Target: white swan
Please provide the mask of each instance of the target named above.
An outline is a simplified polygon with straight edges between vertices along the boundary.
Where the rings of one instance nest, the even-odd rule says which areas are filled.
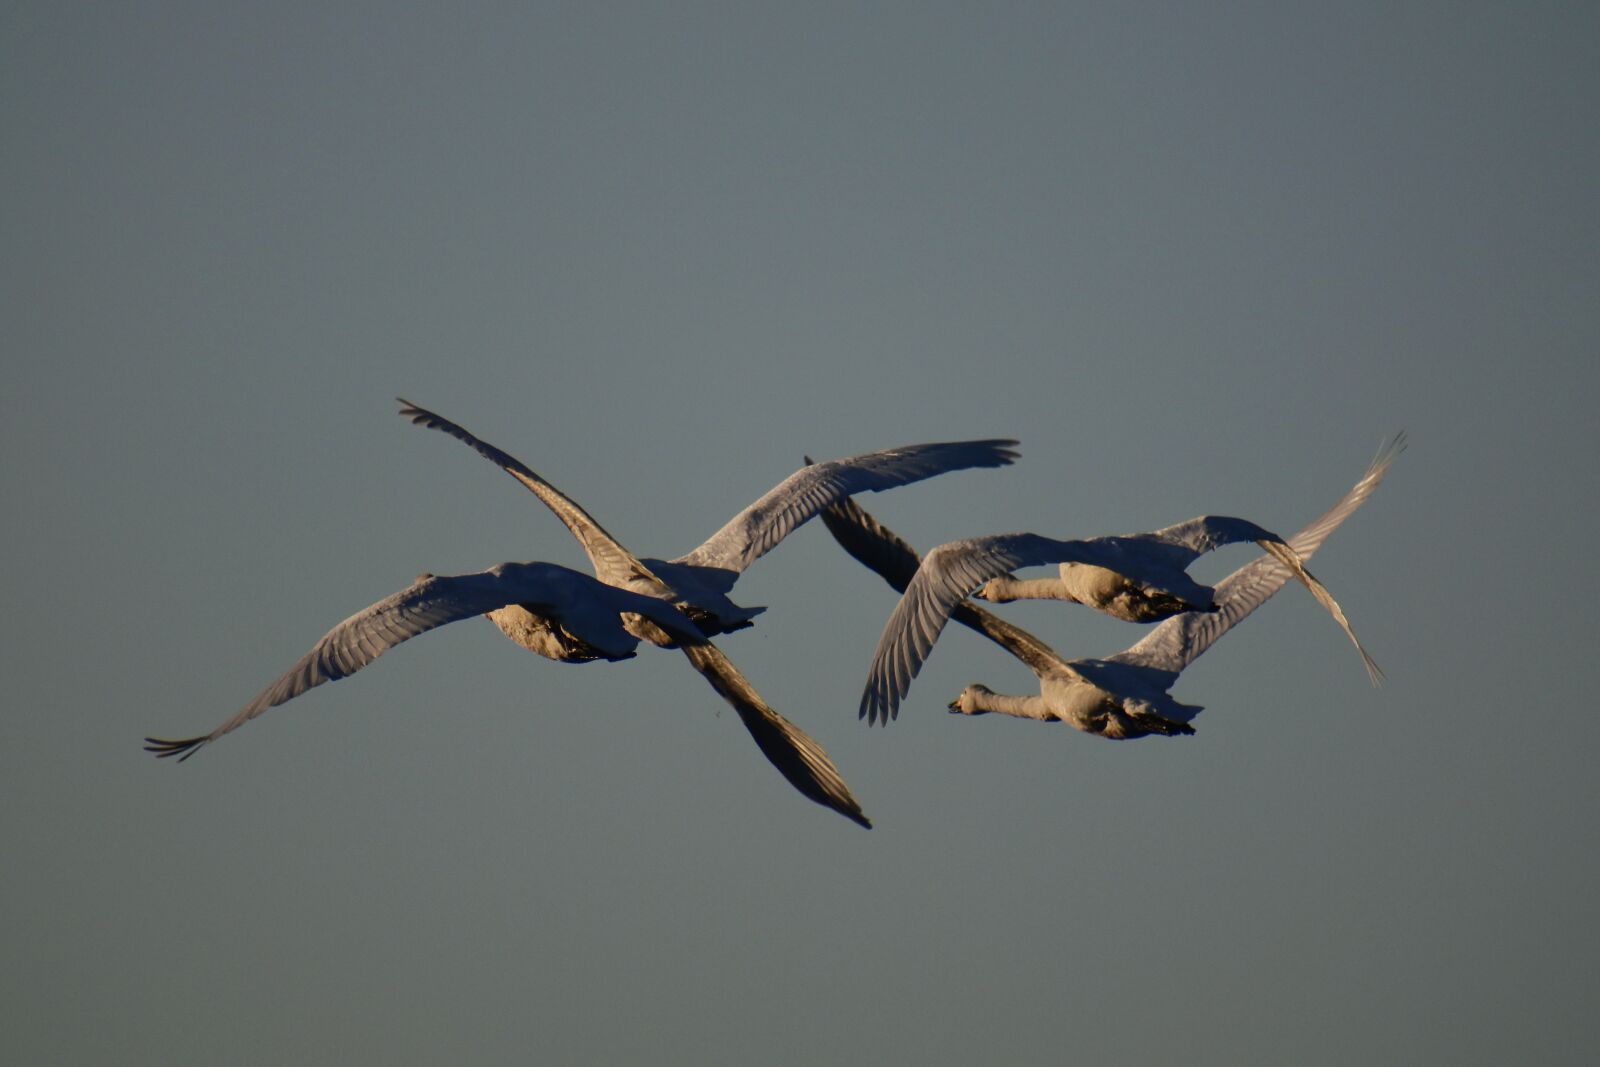
[[[1003,558],[1013,558],[1017,567],[1060,562],[1058,577],[1020,580],[1007,573],[988,578],[972,595],[998,604],[1024,599],[1052,599],[1081,604],[1127,622],[1148,623],[1189,611],[1212,611],[1212,588],[1192,580],[1185,569],[1201,555],[1226,545],[1254,541],[1300,572],[1304,571],[1286,550],[1281,536],[1245,519],[1223,516],[1201,516],[1157,531],[1061,542],[1031,534],[993,535],[935,548],[929,558],[947,548],[971,559],[980,570],[990,571]],[[1081,560],[1084,551],[1115,561],[1099,565]],[[1320,583],[1310,585],[1314,593],[1320,591]]]
[[[416,424],[454,436],[503,469],[542,500],[569,529],[589,556],[597,578],[609,584],[672,600],[685,610],[708,636],[746,627],[764,607],[739,607],[726,596],[741,573],[795,529],[831,503],[857,493],[892,488],[960,469],[1007,466],[1016,460],[1015,440],[999,439],[935,443],[884,450],[802,467],[739,513],[697,548],[672,560],[634,557],[580,506],[520,461],[439,415],[401,399],[400,415]]]
[[[1191,611],[1214,611],[1214,590],[1191,579],[1183,569],[1206,551],[1232,542],[1256,541],[1297,577],[1330,612],[1355,646],[1375,686],[1382,673],[1355,636],[1338,604],[1278,535],[1240,518],[1204,516],[1152,533],[1061,542],[1029,533],[986,536],[947,543],[930,551],[885,626],[872,661],[858,714],[870,722],[889,721],[943,629],[954,605],[991,579],[1019,566],[1070,561],[1078,566],[1068,581],[1044,580],[1056,598],[1080,601],[1127,621],[1149,621]],[[1009,579],[1011,590],[1027,584]]]
[[[333,628],[289,670],[232,717],[207,734],[179,740],[146,737],[146,751],[180,760],[258,715],[321,684],[349,676],[400,643],[442,625],[484,614],[513,642],[547,656],[572,662],[629,659],[640,639],[635,630],[678,642],[692,665],[734,709],[764,755],[805,796],[870,829],[870,823],[825,752],[810,737],[764,703],[757,692],[716,647],[702,637],[693,623],[663,599],[614,588],[582,573],[550,563],[504,563],[481,573],[443,577],[423,574],[409,587],[372,605]]]
[[[402,641],[438,626],[483,613],[512,641],[547,658],[568,662],[628,658],[642,639],[666,647],[680,647],[689,662],[733,708],[761,751],[788,781],[805,796],[867,828],[872,826],[822,747],[768,705],[731,662],[673,605],[671,592],[636,559],[595,525],[587,534],[617,570],[636,575],[629,590],[549,563],[505,563],[482,573],[443,578],[424,574],[410,587],[352,616],[325,635],[299,662],[238,713],[208,734],[181,740],[146,738],[146,748],[161,757],[177,755],[180,760],[264,711],[322,683],[347,676]]]
[[[486,614],[510,640],[538,652],[536,644],[554,639],[564,642],[575,659],[616,661],[634,656],[639,639],[622,628],[619,612],[635,612],[688,641],[699,638],[693,624],[673,607],[656,599],[608,586],[587,575],[556,564],[537,562],[506,562],[482,572],[452,576],[420,575],[410,586],[358,612],[331,629],[298,662],[237,713],[209,733],[181,740],[146,738],[146,748],[161,757],[178,756],[181,762],[199,749],[264,712],[326,682],[346,678],[405,640],[453,622]],[[529,630],[520,617],[533,609],[551,623],[551,630]]]
[[[1215,610],[1180,613],[1169,617],[1128,650],[1108,659],[1065,660],[1032,635],[957,597],[948,615],[996,640],[1034,670],[1040,681],[1039,696],[1004,696],[979,685],[969,686],[949,708],[963,714],[1003,713],[1021,717],[1068,722],[1081,730],[1114,738],[1193,732],[1187,724],[1201,708],[1176,702],[1167,692],[1183,668],[1280,588],[1338,525],[1366,501],[1404,447],[1404,435],[1398,435],[1381,449],[1363,477],[1330,511],[1286,541],[1294,555],[1270,554],[1239,569],[1218,584],[1211,599]],[[912,548],[847,500],[823,512],[823,521],[845,549],[909,596],[928,567],[927,560],[919,562]],[[863,713],[894,714],[894,703],[870,704],[864,695]]]

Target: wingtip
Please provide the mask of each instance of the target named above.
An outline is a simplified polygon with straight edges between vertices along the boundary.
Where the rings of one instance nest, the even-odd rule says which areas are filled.
[[[426,428],[437,428],[436,424],[442,420],[434,413],[417,405],[402,400],[403,405],[398,412],[399,416],[406,419],[416,425],[424,426]]]
[[[1399,456],[1407,450],[1409,444],[1408,435],[1405,430],[1401,430],[1381,441],[1377,452],[1369,465],[1370,470],[1384,469],[1396,461]]]
[[[177,756],[178,762],[182,762],[191,756],[211,738],[202,736],[178,740],[149,737],[145,737],[144,750],[154,754],[157,758],[164,759]]]
[[[861,703],[858,707],[858,720],[866,720],[868,726],[886,726],[891,717],[895,717],[895,709],[884,706],[870,694],[864,696]]]
[[[1361,649],[1362,656],[1370,681],[1374,689],[1381,689],[1386,679],[1386,674],[1370,655]]]
[[[996,438],[948,443],[965,451],[973,467],[984,467],[993,468],[1013,465],[1020,457],[1020,440],[1005,438]]]

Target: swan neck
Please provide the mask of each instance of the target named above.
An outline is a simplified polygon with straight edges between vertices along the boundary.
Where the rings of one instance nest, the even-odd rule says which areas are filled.
[[[981,691],[973,693],[973,703],[978,711],[1003,714],[1015,717],[1043,720],[1053,718],[1042,695],[1020,696]]]
[[[1070,592],[1064,582],[1059,578],[1019,579],[1000,577],[991,580],[986,590],[989,599],[1001,602],[1014,600],[1033,599],[1061,600],[1077,603],[1081,601]]]

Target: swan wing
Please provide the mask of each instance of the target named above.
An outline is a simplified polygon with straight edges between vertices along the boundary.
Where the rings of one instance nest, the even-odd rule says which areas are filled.
[[[601,581],[616,585],[638,580],[660,586],[661,595],[670,596],[670,591],[632,554],[579,505],[520,461],[494,446],[479,439],[464,428],[426,409],[400,398],[400,415],[423,427],[440,431],[459,440],[499,466],[538,497],[560,520],[580,543]]]
[[[704,642],[682,645],[682,651],[691,664],[734,709],[760,750],[781,774],[804,796],[869,829],[871,824],[825,751],[803,731],[767,705],[748,681],[714,644]]]
[[[960,469],[1008,466],[1017,458],[1014,439],[991,439],[915,445],[873,452],[844,459],[807,465],[795,472],[734,517],[700,546],[673,562],[740,573],[814,515],[831,504],[856,493],[889,489]]]
[[[591,577],[551,563],[504,563],[483,572],[453,576],[423,575],[406,588],[345,619],[322,637],[299,661],[230,718],[207,734],[179,740],[146,738],[146,749],[159,756],[187,758],[203,745],[235,729],[264,712],[326,682],[342,679],[365,667],[388,650],[417,635],[515,603],[548,606],[557,611],[584,598],[614,605],[615,611],[653,609],[662,602],[602,584]],[[680,618],[677,627],[692,625]]]
[[[1181,547],[1198,555],[1228,544],[1254,541],[1286,567],[1332,617],[1356,649],[1373,684],[1381,684],[1382,671],[1358,639],[1342,609],[1327,588],[1303,566],[1303,561],[1287,544],[1281,536],[1250,521],[1236,517],[1207,515],[1198,517],[1147,535]]]
[[[1248,520],[1227,516],[1204,515],[1135,537],[1147,537],[1187,549],[1192,555],[1189,562],[1203,554],[1225,545],[1250,541],[1271,540],[1282,541],[1280,536]]]
[[[874,654],[857,714],[871,722],[884,722],[897,716],[898,705],[931,650],[956,604],[988,580],[1020,567],[1061,562],[1085,563],[1127,573],[1130,569],[1130,554],[1118,539],[1087,541],[1058,541],[1028,532],[967,539],[941,545],[928,552],[887,622]]]
[[[1217,584],[1215,595],[1216,612],[1206,613],[1195,612],[1178,615],[1159,623],[1142,640],[1110,660],[1175,673],[1180,672],[1222,636],[1260,606],[1294,575],[1294,570],[1282,559],[1268,554],[1244,565]],[[1300,562],[1309,559],[1339,525],[1367,501],[1407,444],[1403,432],[1385,443],[1362,477],[1330,510],[1286,540],[1288,547]]]
[[[820,513],[821,520],[835,540],[847,553],[884,579],[893,588],[903,594],[922,562],[915,549],[848,497],[831,505]],[[967,600],[961,600],[953,606],[950,617],[989,638],[1021,661],[1038,675],[1052,669],[1069,669],[1067,663],[1050,647],[1033,635]]]

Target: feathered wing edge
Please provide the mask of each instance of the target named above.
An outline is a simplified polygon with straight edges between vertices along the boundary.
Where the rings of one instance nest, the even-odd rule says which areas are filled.
[[[359,611],[332,628],[287,671],[272,682],[247,705],[209,733],[176,740],[146,737],[145,749],[161,758],[177,756],[182,763],[200,748],[263,713],[325,683],[340,680],[365,667],[392,647],[439,626],[475,616],[514,599],[512,595],[497,596],[490,590],[497,572],[488,571],[478,574],[447,576],[422,575],[408,587]]]
[[[1121,562],[1129,555],[1126,539],[1095,539],[1084,541],[1059,541],[1029,533],[1015,533],[967,539],[939,545],[927,553],[886,623],[874,654],[857,714],[871,722],[897,717],[897,709],[957,605],[986,581],[1021,566],[1045,562],[1081,562],[1133,574],[1128,564]],[[1138,550],[1145,551],[1149,545],[1141,543]]]
[[[1281,536],[1251,521],[1232,516],[1204,515],[1141,536],[1180,546],[1197,556],[1229,544],[1252,541],[1281,562],[1331,616],[1355,648],[1373,685],[1380,686],[1383,678],[1382,671],[1358,639],[1342,609],[1325,585],[1305,568],[1302,561]]]
[[[984,439],[978,440],[927,443],[877,451],[838,460],[805,464],[732,518],[702,544],[673,562],[740,573],[831,503],[857,493],[882,491],[964,469],[1001,467],[1013,464],[1018,455],[1014,439]]]
[[[620,585],[637,578],[659,583],[655,576],[583,508],[520,461],[447,419],[402,398],[396,398],[402,406],[398,414],[417,425],[444,433],[464,443],[501,468],[536,495],[570,531],[590,558],[597,577],[609,584]]]
[[[684,644],[681,649],[690,663],[735,710],[758,747],[775,768],[803,795],[868,829],[873,827],[825,751],[803,731],[766,704],[754,688],[715,645],[705,642],[697,644]]]
[[[183,739],[146,738],[146,750],[163,758],[177,755],[181,763],[203,745],[230,732],[264,712],[325,683],[342,679],[365,667],[394,646],[444,625],[477,617],[511,603],[547,605],[561,613],[578,597],[601,598],[606,610],[639,614],[676,639],[700,640],[695,624],[666,601],[605,584],[590,576],[559,565],[540,562],[505,562],[481,572],[450,576],[420,575],[411,585],[359,611],[333,627],[291,667],[238,712],[209,733]]]
[[[1170,672],[1181,672],[1219,638],[1264,603],[1293,576],[1291,568],[1271,556],[1262,556],[1238,569],[1216,584],[1216,612],[1179,614],[1160,623],[1141,640],[1110,660]],[[1360,480],[1329,510],[1288,539],[1288,545],[1300,561],[1309,560],[1336,528],[1367,501],[1408,444],[1404,431],[1384,443]]]
[[[836,541],[847,553],[884,579],[892,588],[903,594],[920,567],[921,559],[915,549],[851,499],[843,499],[820,513],[822,521]],[[1070,670],[1068,663],[1048,645],[1030,633],[963,599],[953,607],[950,617],[995,642],[1040,676],[1051,670]]]
[[[1313,576],[1303,565],[1303,560],[1285,544],[1263,540],[1258,543],[1266,552],[1291,571],[1292,575],[1304,585],[1316,601],[1327,610],[1358,652],[1372,685],[1377,688],[1382,684],[1384,673],[1356,636],[1342,609],[1322,582]]]

